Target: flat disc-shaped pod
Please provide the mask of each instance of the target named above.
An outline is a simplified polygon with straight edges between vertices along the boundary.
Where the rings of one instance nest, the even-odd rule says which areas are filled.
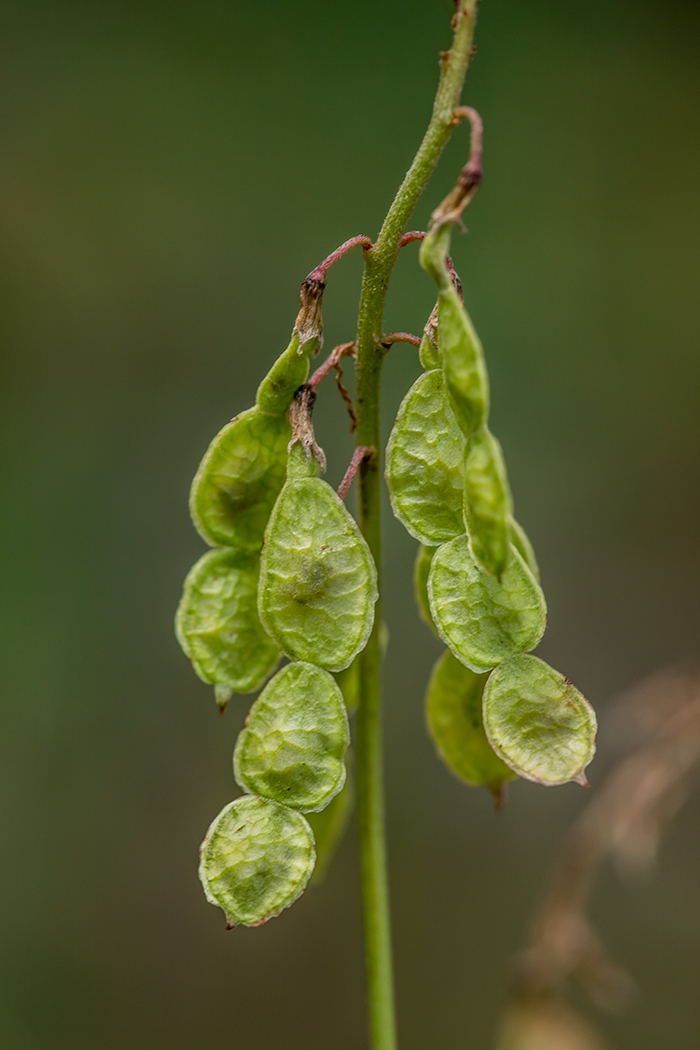
[[[262,621],[284,652],[294,659],[311,663],[331,671],[342,671],[364,647],[372,627],[377,596],[376,571],[369,548],[356,523],[331,487],[317,477],[292,477],[285,485],[276,503],[266,531],[262,557],[259,593],[259,607]]]
[[[546,624],[546,605],[543,593],[519,553],[512,547],[507,567],[499,581],[479,569],[471,554],[467,537],[463,536],[441,546],[434,555],[428,582],[428,592],[431,611],[439,635],[461,662],[476,672],[489,670],[509,657],[535,647],[543,635]]]
[[[305,811],[322,810],[341,789],[345,781],[344,755],[349,743],[349,730],[346,709],[340,689],[329,673],[308,663],[292,663],[281,669],[267,685],[252,707],[234,749],[234,773],[237,783],[247,791]]]
[[[466,667],[449,650],[435,663],[426,697],[426,711],[428,727],[439,753],[452,772],[472,786],[485,785],[499,797],[502,783],[515,775],[495,753],[487,739],[482,722],[482,698],[488,674],[477,674]]]
[[[465,439],[458,426],[448,402],[444,376],[441,370],[432,370],[419,377],[402,402],[387,446],[385,471],[393,512],[412,536],[427,545],[438,545],[465,532],[462,511],[463,504]]]
[[[484,690],[483,708],[484,726],[490,742],[497,754],[521,777],[546,785],[558,785],[575,779],[585,784],[584,770],[594,756],[597,724],[594,710],[578,690],[560,674],[539,658],[529,655],[520,655],[505,662],[493,671]]]
[[[257,690],[274,668],[280,657],[279,649],[265,631],[259,619],[257,598],[260,556],[233,549],[209,551],[193,567],[186,578],[182,597],[176,615],[176,634],[181,645],[201,680],[215,685],[219,704],[225,703],[233,692],[247,693]]]
[[[238,925],[257,926],[280,913],[301,895],[313,871],[315,859],[313,834],[306,820],[300,813],[269,800],[253,796],[244,796],[227,805],[212,823],[201,847],[199,875],[208,901],[224,910],[229,928]]]
[[[190,496],[190,512],[196,529],[209,545],[235,546],[250,551],[259,551],[268,519],[286,476],[287,450],[291,429],[286,416],[271,416],[254,407],[240,414],[219,432],[210,445],[193,480]]]

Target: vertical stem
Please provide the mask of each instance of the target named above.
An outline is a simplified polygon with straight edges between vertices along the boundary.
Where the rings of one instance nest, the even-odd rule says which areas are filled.
[[[384,349],[380,345],[386,291],[406,223],[455,125],[455,112],[471,55],[477,0],[458,0],[453,22],[454,34],[451,50],[442,56],[440,80],[428,129],[388,213],[374,247],[365,251],[365,266],[359,310],[357,351],[357,445],[371,446],[378,451],[362,463],[359,480],[360,524],[377,566],[380,592],[373,632],[360,658],[360,683],[357,722],[357,780],[370,1026],[373,1050],[396,1050],[396,1039],[384,811],[381,717],[381,655],[380,646],[381,602],[381,486],[380,379]]]

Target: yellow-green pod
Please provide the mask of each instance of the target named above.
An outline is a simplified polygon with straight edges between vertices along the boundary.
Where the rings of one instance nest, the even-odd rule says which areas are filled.
[[[438,287],[438,346],[450,401],[457,423],[467,439],[487,422],[489,409],[489,383],[482,345],[447,268],[446,257],[450,239],[450,226],[448,224],[429,231],[421,246],[419,257],[422,266],[434,279]]]
[[[300,444],[295,444],[290,451],[287,481],[276,503],[266,531],[262,555],[258,602],[261,619],[268,632],[290,658],[307,662],[334,672],[345,669],[365,646],[374,620],[374,606],[377,599],[376,569],[368,546],[356,523],[331,487],[315,475],[316,464],[307,460]]]
[[[482,346],[464,306],[456,290],[452,286],[440,293],[438,304],[438,333],[439,345],[450,403],[462,431],[467,439],[487,422],[489,409],[489,384]]]
[[[313,871],[315,859],[313,834],[305,818],[296,811],[273,801],[255,796],[244,796],[225,806],[210,827],[201,847],[199,875],[208,901],[224,910],[229,928],[239,925],[258,926],[280,913],[301,895]]]
[[[486,427],[482,427],[469,440],[465,456],[464,479],[464,516],[468,531],[471,553],[482,570],[500,579],[507,565],[510,548],[509,521],[512,509],[512,501],[501,445]]]
[[[332,676],[326,671],[307,663],[295,662],[286,666],[275,675],[252,706],[244,728],[238,736],[234,752],[234,773],[236,782],[248,792],[265,797],[303,811],[321,811],[341,789],[345,781],[344,755],[349,743],[348,719],[341,692]]]
[[[594,756],[597,725],[594,709],[569,681],[539,658],[531,655],[519,655],[504,662],[492,672],[484,690],[483,705],[484,728],[493,749],[508,766],[521,777],[549,786],[559,785],[573,780],[586,783],[584,771]]]
[[[408,392],[400,407],[387,445],[385,474],[393,511],[409,533],[422,543],[435,545],[463,534],[464,437],[457,426],[446,396],[444,376],[440,369],[422,374]]]
[[[437,546],[428,546],[420,544],[414,566],[414,585],[416,601],[421,619],[437,634],[437,630],[435,626],[430,608],[427,586],[431,566],[434,555],[438,548]]]
[[[536,580],[540,582],[540,572],[534,549],[525,531],[519,523],[511,516],[509,522],[510,538],[513,545],[520,554]]]
[[[450,770],[467,784],[487,787],[499,799],[503,783],[516,775],[495,753],[488,741],[483,727],[482,712],[482,698],[488,674],[477,674],[466,667],[448,650],[442,655],[434,666],[426,697],[426,712],[428,728],[439,754]]]
[[[285,415],[271,416],[256,406],[234,418],[212,441],[195,476],[190,493],[190,511],[195,527],[205,541],[211,545],[230,546],[253,552],[260,550],[267,522],[286,477],[287,448],[291,435],[291,427]]]
[[[542,591],[517,551],[512,547],[507,567],[500,581],[480,570],[471,554],[467,537],[463,536],[441,546],[434,555],[428,581],[428,592],[431,611],[439,635],[460,661],[477,673],[489,670],[515,654],[533,649],[541,639],[546,626],[546,604]]]
[[[235,549],[208,551],[193,567],[186,578],[182,596],[176,615],[176,635],[185,653],[189,657],[198,676],[215,687],[217,701],[222,708],[234,692],[243,693],[254,692],[260,687],[279,661],[279,649],[265,631],[260,621],[257,606],[257,598],[260,557]]]

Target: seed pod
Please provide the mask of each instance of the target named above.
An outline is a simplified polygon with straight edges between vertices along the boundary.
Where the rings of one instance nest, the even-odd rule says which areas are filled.
[[[208,901],[224,910],[228,928],[238,925],[257,926],[280,913],[301,895],[313,871],[315,856],[313,836],[307,821],[300,813],[272,801],[254,796],[244,796],[227,805],[210,826],[201,848],[199,875]]]
[[[344,755],[349,743],[348,719],[341,692],[330,673],[306,663],[291,663],[277,673],[252,706],[244,728],[238,737],[234,752],[234,777],[244,790],[304,811],[322,810],[341,789],[345,781]]]
[[[276,503],[267,528],[262,556],[259,592],[259,612],[266,629],[290,658],[308,662],[331,671],[342,671],[365,646],[372,627],[377,596],[376,571],[369,548],[356,523],[331,487],[315,476],[315,462],[308,463],[300,444],[295,444],[290,452],[288,479]]]
[[[411,534],[422,543],[436,545],[464,533],[463,512],[463,469],[465,442],[448,404],[442,371],[434,370],[425,373],[415,382],[402,402],[388,443],[386,457],[386,478],[394,514]]]
[[[316,850],[316,863],[311,881],[311,885],[317,885],[324,879],[331,862],[345,833],[353,807],[354,797],[352,780],[350,772],[342,789],[321,812],[308,813],[306,818],[314,835]]]
[[[277,417],[264,414],[257,406],[236,416],[213,440],[202,461],[193,482],[190,495],[190,511],[195,527],[205,541],[211,545],[235,546],[251,552],[260,550],[267,521],[285,480],[287,448],[291,433],[289,422],[284,416]]]
[[[428,592],[431,610],[438,633],[459,660],[475,672],[487,671],[515,654],[534,648],[542,637],[546,624],[546,603],[541,590],[518,552],[512,547],[508,565],[500,581],[480,571],[471,554],[467,537],[462,536],[440,547],[434,556],[428,582]]]
[[[510,547],[508,521],[513,506],[501,445],[486,427],[482,427],[469,439],[465,457],[464,482],[464,516],[468,531],[471,552],[480,568],[499,579],[507,565]]]
[[[489,384],[482,346],[456,290],[451,286],[445,291],[440,293],[438,303],[438,321],[439,345],[449,398],[456,420],[467,439],[487,422],[489,409]]]
[[[295,333],[287,349],[277,360],[259,386],[256,396],[256,404],[264,413],[278,416],[285,414],[297,388],[305,382],[309,371],[308,353],[315,345],[314,341],[307,342],[302,352],[299,342],[299,335]]]
[[[533,547],[527,535],[521,525],[512,517],[509,518],[509,525],[510,539],[512,544],[520,554],[536,580],[539,584],[540,578],[540,573],[539,568]]]
[[[586,784],[584,770],[594,756],[597,725],[595,712],[578,690],[560,674],[539,658],[529,655],[520,655],[505,661],[490,676],[484,692],[483,709],[484,727],[491,745],[504,762],[520,776],[545,785],[558,785],[573,780]]]
[[[450,770],[467,783],[474,786],[483,785],[490,789],[496,797],[500,799],[503,783],[515,775],[496,755],[487,740],[482,721],[482,697],[488,674],[477,674],[466,667],[448,650],[439,659],[433,669],[426,698],[426,711],[428,728],[440,755]]]
[[[427,583],[434,554],[438,548],[434,546],[429,547],[421,544],[419,548],[414,566],[414,584],[416,601],[421,619],[437,634],[430,607],[427,587]]]
[[[421,265],[434,279],[438,287],[438,346],[445,377],[449,400],[459,426],[467,439],[487,422],[489,409],[489,381],[482,346],[459,294],[453,283],[446,259],[451,233],[450,222],[433,225],[422,243],[419,255]]]
[[[181,646],[192,662],[195,671],[202,680],[215,685],[217,701],[223,707],[233,692],[246,693],[256,691],[275,667],[280,657],[279,649],[265,631],[259,619],[257,604],[260,557],[235,549],[208,551],[193,567],[186,578],[182,597],[176,615],[176,633]]]

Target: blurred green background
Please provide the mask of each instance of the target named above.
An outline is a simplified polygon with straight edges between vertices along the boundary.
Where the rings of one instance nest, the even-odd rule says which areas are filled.
[[[172,634],[172,618],[185,572],[204,549],[187,518],[187,487],[206,445],[222,424],[251,403],[259,377],[289,339],[301,279],[339,242],[358,232],[374,235],[429,117],[439,49],[448,46],[451,0],[357,0],[353,4],[238,0],[6,0],[0,15],[0,221],[2,631],[0,945],[0,1044],[10,1050],[186,1050],[195,1047],[353,1049],[366,1046],[360,900],[354,826],[323,885],[265,928],[224,933],[223,915],[205,903],[196,876],[197,847],[210,820],[235,794],[229,755],[250,700],[239,697],[219,721],[211,692],[194,677]],[[453,248],[470,310],[487,349],[493,392],[492,422],[508,457],[518,514],[538,549],[551,614],[541,654],[576,682],[598,708],[652,670],[699,653],[700,595],[699,499],[700,263],[700,10],[692,0],[483,0],[465,99],[485,117],[485,180]],[[386,668],[387,800],[402,1050],[489,1050],[514,954],[557,847],[588,795],[574,785],[552,791],[517,782],[505,812],[495,817],[488,796],[459,785],[440,765],[423,729],[423,687],[440,647],[416,618],[410,589],[414,541],[387,515],[385,557],[390,648]],[[596,889],[592,913],[613,957],[635,974],[641,994],[629,1012],[600,1023],[617,1050],[692,1050],[700,1024],[700,800],[684,809],[665,840],[654,880],[630,888],[605,869]],[[435,296],[412,246],[402,256],[390,294],[386,328],[420,331]],[[353,337],[361,259],[352,256],[333,270],[325,305],[327,347]],[[319,398],[318,431],[337,484],[352,446],[333,382]],[[466,158],[468,132],[460,129],[409,226],[420,229]],[[399,345],[388,358],[383,392],[388,421],[419,368],[415,349]],[[590,779],[599,784],[606,766],[605,739]]]

